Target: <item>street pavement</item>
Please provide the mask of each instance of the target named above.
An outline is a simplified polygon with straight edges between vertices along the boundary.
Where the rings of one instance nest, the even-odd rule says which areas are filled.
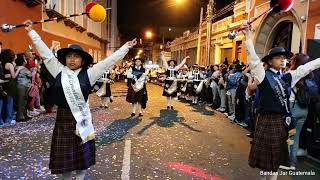
[[[93,123],[96,131],[97,163],[88,171],[86,179],[95,179],[114,180],[119,179],[146,180],[150,179],[169,180],[240,180],[259,179],[259,170],[250,168],[248,164],[248,156],[250,149],[250,139],[246,137],[247,131],[239,126],[231,123],[223,114],[216,112],[204,105],[192,105],[187,102],[175,101],[175,110],[166,110],[166,100],[162,95],[162,86],[148,84],[148,104],[143,117],[130,118],[131,105],[125,101],[127,89],[125,83],[117,83],[112,85],[114,100],[108,109],[100,108],[99,98],[93,94],[90,98],[90,104],[93,115]],[[50,150],[51,137],[54,125],[54,113],[34,118],[30,121],[0,128],[0,179],[59,179],[61,176],[51,175],[48,167]],[[320,179],[320,164],[308,159],[300,159],[299,171],[313,171],[317,174],[313,176],[278,176],[279,180],[296,179]]]

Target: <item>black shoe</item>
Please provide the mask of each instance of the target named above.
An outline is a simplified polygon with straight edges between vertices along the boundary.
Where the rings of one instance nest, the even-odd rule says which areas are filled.
[[[23,119],[17,119],[16,122],[25,122],[27,120]]]
[[[110,97],[110,101],[112,104],[113,101]]]
[[[134,117],[135,115],[135,113],[133,113],[132,112],[131,117]]]
[[[25,120],[29,120],[33,118],[31,117],[26,115],[25,118]]]
[[[108,106],[104,106],[105,109],[108,109]]]
[[[175,107],[171,106],[171,110],[174,110],[174,108]]]
[[[167,106],[167,110],[171,109],[169,108],[171,107]]]
[[[139,113],[139,117],[143,117],[143,114],[141,113]]]

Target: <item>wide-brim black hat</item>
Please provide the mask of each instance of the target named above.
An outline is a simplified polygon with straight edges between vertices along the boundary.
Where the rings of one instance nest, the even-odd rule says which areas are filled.
[[[64,65],[66,65],[66,55],[71,52],[74,52],[78,54],[82,57],[82,61],[84,61],[84,67],[88,67],[89,65],[93,63],[93,58],[90,54],[86,52],[78,45],[73,44],[67,48],[63,48],[57,51],[58,60]]]
[[[142,61],[140,62],[143,63],[146,61],[144,59],[140,58],[134,58],[133,61],[134,62],[138,60]]]
[[[274,47],[276,48],[272,48],[265,57],[262,58],[262,62],[266,62],[266,63],[274,57],[279,55],[283,55],[287,57],[285,58],[289,58],[288,59],[292,57],[293,55],[293,53],[289,51],[284,48],[280,47]]]
[[[177,63],[177,61],[175,60],[170,60],[166,63],[170,64],[170,62],[174,62],[175,66]]]

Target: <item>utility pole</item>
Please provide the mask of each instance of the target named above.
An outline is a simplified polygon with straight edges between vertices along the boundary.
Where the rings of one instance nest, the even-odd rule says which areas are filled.
[[[206,18],[207,24],[207,29],[206,50],[206,60],[205,65],[209,65],[210,64],[210,60],[211,50],[210,52],[211,46],[211,41],[212,29],[212,25],[213,13],[216,11],[215,6],[216,4],[214,0],[210,0],[208,5],[207,6],[207,14]]]
[[[200,60],[201,46],[201,36],[202,28],[201,28],[203,17],[203,7],[201,7],[200,17],[199,28],[198,36],[197,51],[196,64],[199,64]]]

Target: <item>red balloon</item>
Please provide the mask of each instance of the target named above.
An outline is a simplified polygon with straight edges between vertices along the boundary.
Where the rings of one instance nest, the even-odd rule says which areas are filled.
[[[270,3],[270,7],[274,7],[274,11],[276,12],[280,12],[281,11],[285,12],[289,11],[292,7],[294,3],[294,0],[271,0]]]
[[[90,9],[95,5],[98,3],[93,2],[88,4],[87,5],[85,8],[85,12],[88,13],[89,13]]]

